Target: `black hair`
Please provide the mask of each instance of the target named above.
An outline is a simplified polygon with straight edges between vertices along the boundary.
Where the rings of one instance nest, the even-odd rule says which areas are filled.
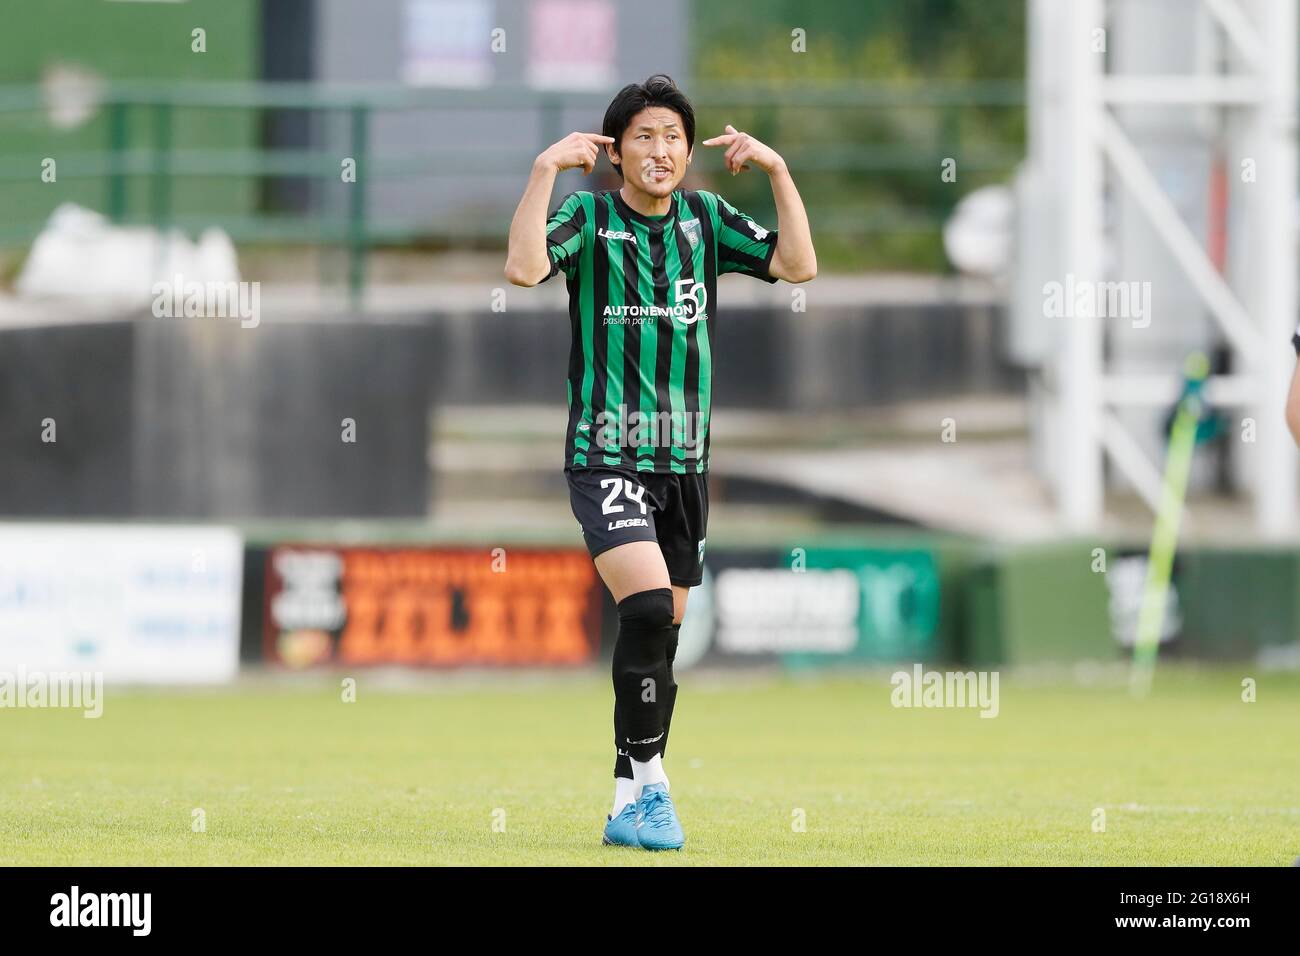
[[[689,150],[693,148],[695,129],[695,113],[692,105],[670,77],[664,74],[654,74],[642,84],[630,84],[621,89],[610,104],[605,114],[602,127],[602,135],[613,137],[615,150],[621,152],[622,137],[634,116],[645,108],[655,106],[667,108],[677,112],[681,118]],[[621,179],[623,175],[620,163],[612,163]]]

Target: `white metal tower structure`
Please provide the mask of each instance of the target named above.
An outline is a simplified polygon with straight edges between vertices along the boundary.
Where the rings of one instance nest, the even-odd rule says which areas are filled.
[[[1153,508],[1159,499],[1161,463],[1124,424],[1125,413],[1169,408],[1176,401],[1181,384],[1182,349],[1167,346],[1158,372],[1115,363],[1113,316],[1045,318],[1043,279],[1100,283],[1144,278],[1125,274],[1124,250],[1112,240],[1117,198],[1141,214],[1151,241],[1160,245],[1179,293],[1197,308],[1165,308],[1153,295],[1152,323],[1202,322],[1201,346],[1220,338],[1232,352],[1232,373],[1211,377],[1205,392],[1212,403],[1231,412],[1244,482],[1253,492],[1257,530],[1269,537],[1294,532],[1297,507],[1297,454],[1285,425],[1284,401],[1295,359],[1288,342],[1297,322],[1297,203],[1297,0],[1045,0],[1029,0],[1029,156],[1020,185],[1022,209],[1020,271],[1011,339],[1021,358],[1042,362],[1039,457],[1051,477],[1063,522],[1075,532],[1095,530],[1104,511],[1103,455]],[[1123,120],[1143,109],[1200,111],[1212,120],[1226,170],[1231,255],[1217,262],[1168,191],[1168,175],[1157,175]],[[1132,68],[1144,49],[1159,47],[1161,36],[1126,37],[1127,70],[1115,72],[1112,32],[1137,5],[1149,2],[1160,16],[1193,17],[1211,33],[1221,55],[1196,57],[1192,73]],[[1243,420],[1254,421],[1255,441],[1243,440]]]

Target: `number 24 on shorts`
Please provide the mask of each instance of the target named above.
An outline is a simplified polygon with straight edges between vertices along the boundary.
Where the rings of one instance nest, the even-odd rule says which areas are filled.
[[[625,510],[624,505],[614,503],[621,490],[628,501],[639,505],[641,514],[645,515],[647,511],[645,500],[645,487],[623,478],[613,477],[600,480],[601,489],[610,488],[609,492],[602,504],[602,514],[607,514],[621,513]]]

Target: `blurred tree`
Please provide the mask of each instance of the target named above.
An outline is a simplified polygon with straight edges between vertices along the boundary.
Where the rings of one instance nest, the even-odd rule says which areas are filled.
[[[778,147],[791,163],[811,213],[827,228],[819,242],[819,257],[829,268],[947,269],[940,236],[941,223],[962,195],[979,186],[1007,180],[1023,153],[1024,119],[1020,92],[1025,64],[1024,0],[864,0],[850,4],[809,4],[786,0],[752,0],[746,4],[696,3],[692,35],[695,90],[690,91],[703,102],[699,121],[703,137],[729,121]],[[753,177],[742,177],[720,185],[736,203],[760,211],[771,204],[765,184]],[[956,159],[956,182],[942,179],[942,161]],[[894,87],[901,106],[881,97],[881,87]],[[791,92],[797,87],[801,104],[811,96],[819,105],[793,105]],[[794,50],[796,29],[804,30],[805,51]],[[753,94],[771,89],[771,99]]]

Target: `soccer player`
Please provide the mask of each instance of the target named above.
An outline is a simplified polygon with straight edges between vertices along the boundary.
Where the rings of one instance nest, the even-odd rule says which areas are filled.
[[[694,156],[694,107],[668,76],[657,75],[619,91],[605,114],[601,134],[574,132],[538,155],[510,228],[506,276],[515,285],[531,287],[563,272],[567,283],[571,329],[565,468],[571,504],[596,567],[618,607],[619,629],[613,653],[615,797],[602,842],[653,849],[681,848],[684,841],[663,764],[677,689],[672,668],[689,589],[701,583],[708,511],[707,483],[717,275],[733,271],[767,281],[805,282],[816,276],[816,260],[805,210],[784,160],[772,148],[731,126],[702,145],[724,149],[723,164],[732,175],[756,167],[769,176],[779,227],[769,231],[713,193],[678,188]],[[547,211],[557,172],[580,166],[589,175],[602,148],[623,182],[621,189],[570,193],[548,220]]]

